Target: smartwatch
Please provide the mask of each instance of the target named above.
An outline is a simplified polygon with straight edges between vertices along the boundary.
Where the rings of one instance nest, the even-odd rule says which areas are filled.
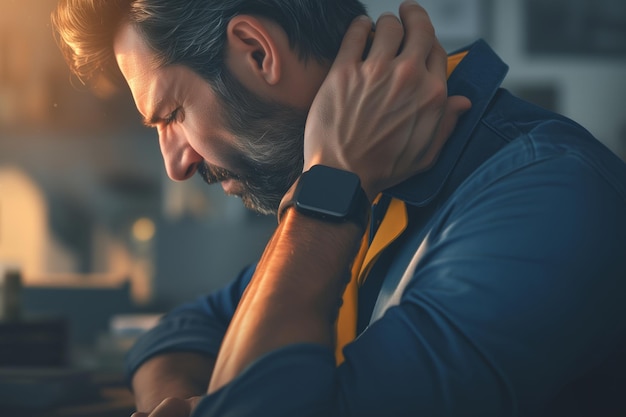
[[[352,222],[358,225],[363,229],[367,226],[370,210],[370,202],[361,186],[359,177],[351,172],[322,165],[316,165],[303,173],[282,199],[278,212],[279,222],[286,209],[293,206],[299,213],[326,221],[339,222]]]

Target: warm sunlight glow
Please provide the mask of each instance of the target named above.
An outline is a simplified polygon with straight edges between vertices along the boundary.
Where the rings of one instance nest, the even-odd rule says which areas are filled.
[[[154,236],[156,228],[154,223],[151,219],[147,218],[140,218],[133,223],[132,230],[132,235],[135,240],[142,242],[146,242],[151,240]]]

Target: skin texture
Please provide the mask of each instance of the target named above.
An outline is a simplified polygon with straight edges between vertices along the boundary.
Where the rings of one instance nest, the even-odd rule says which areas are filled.
[[[324,79],[324,68],[300,63],[280,39],[280,30],[229,32],[229,63],[242,82],[257,92],[295,107],[311,103],[304,135],[304,170],[318,163],[352,171],[358,175],[370,200],[381,191],[432,165],[459,117],[471,104],[463,97],[446,98],[446,55],[434,36],[434,31],[424,10],[414,2],[404,2],[400,9],[401,20],[389,14],[379,19],[371,50],[364,61],[363,56],[372,22],[365,18],[356,19],[348,30],[338,56]],[[207,392],[214,392],[237,377],[241,371],[267,352],[295,343],[312,343],[332,347],[336,315],[348,272],[363,231],[353,224],[333,224],[306,217],[289,208],[267,247],[230,325],[222,345],[228,356],[218,355]],[[115,48],[120,68],[128,82],[139,110],[146,118],[154,114],[168,174],[174,179],[188,179],[203,161],[237,172],[235,138],[224,129],[217,114],[217,104],[208,84],[183,67],[154,68],[150,66],[149,52],[132,30],[123,28],[117,38]],[[185,398],[184,390],[171,394],[152,410],[158,396],[153,395],[145,408],[133,416],[168,417],[189,416],[200,397]],[[176,125],[164,123],[174,106],[181,102],[186,109]],[[300,96],[284,95],[294,84],[305,83],[307,93]],[[238,185],[234,183],[222,184],[227,192],[236,193]],[[138,389],[140,372],[136,373],[134,384]]]
[[[137,410],[142,411],[154,410],[164,399],[169,397],[185,399],[206,393],[215,362],[214,358],[191,352],[175,352],[155,356],[144,363],[133,376],[132,384]]]
[[[302,148],[306,112],[328,69],[325,65],[314,62],[301,62],[290,50],[286,34],[275,24],[268,20],[249,16],[238,16],[228,24],[229,46],[227,61],[232,63],[233,77],[241,76],[240,85],[245,98],[239,102],[225,102],[203,78],[188,68],[181,66],[160,67],[155,64],[152,53],[133,26],[124,25],[117,35],[114,46],[119,66],[131,89],[137,107],[144,118],[144,123],[157,129],[167,172],[172,179],[179,181],[187,179],[197,172],[209,183],[220,182],[227,193],[241,196],[247,207],[267,214],[275,211],[283,195],[302,170]],[[246,82],[254,85],[256,90],[246,89]],[[275,92],[274,96],[268,94],[268,88]],[[248,103],[255,103],[250,109]]]
[[[327,165],[357,173],[364,189],[371,200],[382,191],[433,165],[443,145],[454,129],[459,115],[471,105],[465,97],[450,97],[446,102],[447,90],[446,77],[447,55],[435,37],[434,29],[424,9],[414,2],[404,2],[400,8],[401,23],[394,15],[382,15],[376,25],[376,35],[366,60],[360,59],[369,29],[367,21],[356,21],[346,35],[341,49],[310,110],[305,132],[304,153],[304,172],[317,163]]]

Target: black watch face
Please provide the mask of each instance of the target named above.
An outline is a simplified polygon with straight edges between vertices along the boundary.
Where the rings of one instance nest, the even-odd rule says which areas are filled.
[[[302,175],[296,194],[296,205],[298,210],[332,218],[343,219],[350,215],[355,197],[360,188],[360,182],[358,176],[352,173],[324,166],[315,166]]]

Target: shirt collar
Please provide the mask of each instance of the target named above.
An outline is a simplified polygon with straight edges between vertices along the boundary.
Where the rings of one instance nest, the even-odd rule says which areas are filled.
[[[442,150],[435,165],[427,171],[420,173],[397,185],[385,191],[388,195],[402,200],[409,204],[421,207],[426,205],[432,201],[442,189],[455,166],[478,123],[482,117],[508,71],[508,67],[483,40],[479,40],[468,47],[452,53],[453,55],[467,50],[467,54],[448,78],[448,95],[462,95],[470,99],[472,103],[471,109],[460,118],[455,130]]]

